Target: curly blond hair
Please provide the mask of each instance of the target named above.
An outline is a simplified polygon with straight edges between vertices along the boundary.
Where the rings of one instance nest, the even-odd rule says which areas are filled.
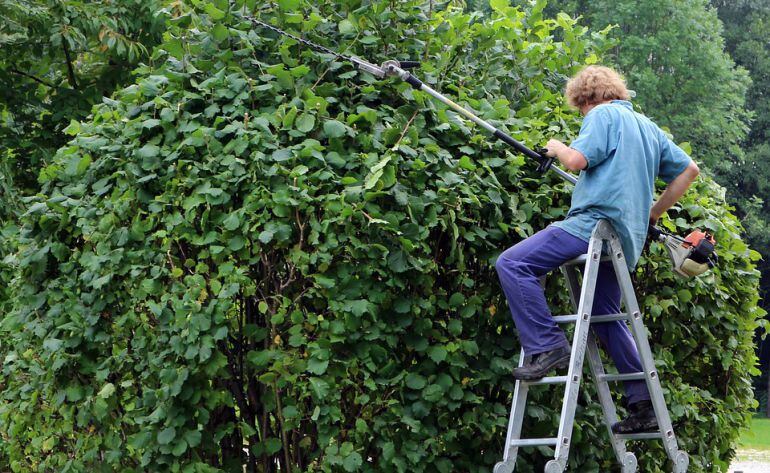
[[[565,93],[568,103],[572,106],[579,108],[586,105],[591,105],[610,100],[627,100],[631,97],[624,81],[618,73],[611,69],[603,66],[592,65],[586,67],[569,80],[567,84]]]

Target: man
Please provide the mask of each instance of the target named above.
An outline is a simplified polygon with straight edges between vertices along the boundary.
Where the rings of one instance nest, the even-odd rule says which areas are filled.
[[[568,260],[587,252],[588,241],[599,219],[608,219],[619,236],[629,269],[634,268],[643,248],[649,224],[653,224],[678,200],[699,174],[698,166],[648,118],[633,111],[625,83],[615,71],[601,66],[588,66],[569,81],[566,88],[566,98],[584,117],[579,136],[568,146],[553,138],[547,145],[547,154],[558,159],[568,170],[581,172],[573,193],[571,207],[565,220],[555,223],[503,252],[497,260],[496,268],[527,358],[523,367],[514,369],[514,377],[523,380],[537,380],[555,368],[567,368],[570,357],[570,344],[551,316],[539,279]],[[640,372],[642,366],[633,338],[624,320],[590,325],[594,332],[615,363],[620,373]],[[643,432],[658,428],[645,381],[628,381],[625,385],[629,416],[612,426],[615,433]],[[592,315],[620,313],[620,292],[611,262],[600,264]],[[669,184],[653,206],[654,183],[657,176]]]

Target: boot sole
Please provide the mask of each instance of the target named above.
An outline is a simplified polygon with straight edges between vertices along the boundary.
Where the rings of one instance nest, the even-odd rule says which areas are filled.
[[[536,375],[523,376],[521,375],[517,376],[514,372],[514,378],[523,381],[535,381],[543,378],[546,374],[552,370],[557,369],[563,369],[569,367],[570,355],[569,355],[559,360],[549,367]]]
[[[646,426],[643,428],[636,429],[622,430],[617,431],[613,428],[612,430],[613,434],[620,435],[628,434],[645,433],[652,433],[660,430],[657,421],[655,424],[650,426]]]

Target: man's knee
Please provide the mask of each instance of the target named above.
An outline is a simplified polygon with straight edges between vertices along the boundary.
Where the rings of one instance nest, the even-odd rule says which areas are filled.
[[[509,273],[517,273],[521,272],[524,263],[516,251],[511,251],[515,249],[512,247],[500,254],[495,264],[498,274]]]

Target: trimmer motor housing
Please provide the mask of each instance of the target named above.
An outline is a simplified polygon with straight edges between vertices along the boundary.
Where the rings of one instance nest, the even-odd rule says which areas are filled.
[[[716,265],[717,257],[715,250],[716,241],[710,233],[699,230],[695,230],[683,239],[675,235],[669,234],[653,226],[649,232],[652,239],[663,243],[668,251],[675,272],[683,277],[693,277],[704,273]]]

